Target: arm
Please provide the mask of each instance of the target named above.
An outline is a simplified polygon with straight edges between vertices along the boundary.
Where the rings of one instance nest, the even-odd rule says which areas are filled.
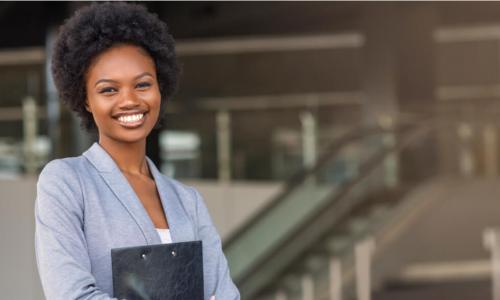
[[[204,274],[215,274],[215,282],[213,286],[206,286],[205,293],[207,297],[213,295],[218,300],[240,300],[240,295],[238,290],[231,279],[227,261],[222,250],[222,245],[221,240],[212,222],[207,208],[200,194],[194,189],[193,189],[196,199],[196,205],[198,225],[198,234],[203,244],[203,252],[204,258],[208,263],[203,267],[207,267],[211,270],[204,270]]]
[[[102,292],[96,286],[95,279],[91,273],[91,266],[83,229],[83,197],[79,180],[77,174],[63,161],[57,160],[49,163],[40,174],[37,186],[37,195],[35,207],[35,249],[38,269],[45,296],[48,300],[67,300],[71,299],[84,300],[107,300],[112,299],[109,295]]]

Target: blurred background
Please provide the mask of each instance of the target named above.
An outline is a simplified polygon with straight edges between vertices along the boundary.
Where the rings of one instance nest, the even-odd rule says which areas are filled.
[[[183,68],[179,93],[169,103],[166,129],[154,131],[148,139],[148,154],[164,173],[196,187],[203,195],[222,238],[234,282],[239,286],[243,299],[361,300],[424,299],[500,299],[500,177],[500,2],[142,2],[169,24]],[[3,299],[43,299],[34,256],[34,229],[33,210],[38,172],[50,159],[80,155],[97,139],[79,128],[79,121],[59,102],[49,72],[51,46],[59,25],[85,2],[0,2],[0,288]]]

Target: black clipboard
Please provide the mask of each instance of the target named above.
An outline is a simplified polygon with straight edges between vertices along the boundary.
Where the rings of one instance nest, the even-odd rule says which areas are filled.
[[[111,249],[112,269],[114,297],[119,299],[134,300],[204,300],[202,241],[185,242],[120,248]]]

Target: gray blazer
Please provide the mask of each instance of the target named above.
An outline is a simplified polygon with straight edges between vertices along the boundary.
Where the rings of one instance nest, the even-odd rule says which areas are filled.
[[[35,212],[36,231],[35,236],[35,247],[38,269],[45,295],[48,300],[90,299],[95,300],[113,299],[110,249],[120,247],[160,244],[160,238],[151,220],[134,191],[112,158],[98,143],[94,143],[82,156],[53,160],[45,166],[38,179]],[[205,299],[215,294],[217,300],[240,299],[239,292],[231,280],[227,262],[221,248],[221,240],[211,220],[207,209],[199,193],[195,190],[161,174],[151,160],[147,158],[148,165],[155,180],[170,228],[172,242],[202,240],[204,269]]]

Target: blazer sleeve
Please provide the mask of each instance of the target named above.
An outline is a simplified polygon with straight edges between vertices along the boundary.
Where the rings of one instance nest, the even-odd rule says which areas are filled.
[[[216,273],[215,280],[215,285],[206,287],[205,296],[208,297],[214,295],[216,300],[239,300],[240,296],[239,291],[231,279],[228,264],[222,249],[222,245],[220,237],[215,227],[212,222],[207,208],[199,192],[193,188],[196,199],[196,208],[198,224],[198,237],[202,240],[204,260],[208,262],[205,266],[211,270],[204,270],[206,275],[208,271],[212,274]]]
[[[35,207],[35,250],[38,269],[46,300],[66,300],[70,299],[83,300],[103,300],[116,299],[101,291],[96,286],[96,282],[91,272],[91,266],[83,229],[83,214],[84,210],[82,189],[78,176],[68,163],[61,160],[55,160],[46,165],[39,177],[37,185],[37,193]]]

